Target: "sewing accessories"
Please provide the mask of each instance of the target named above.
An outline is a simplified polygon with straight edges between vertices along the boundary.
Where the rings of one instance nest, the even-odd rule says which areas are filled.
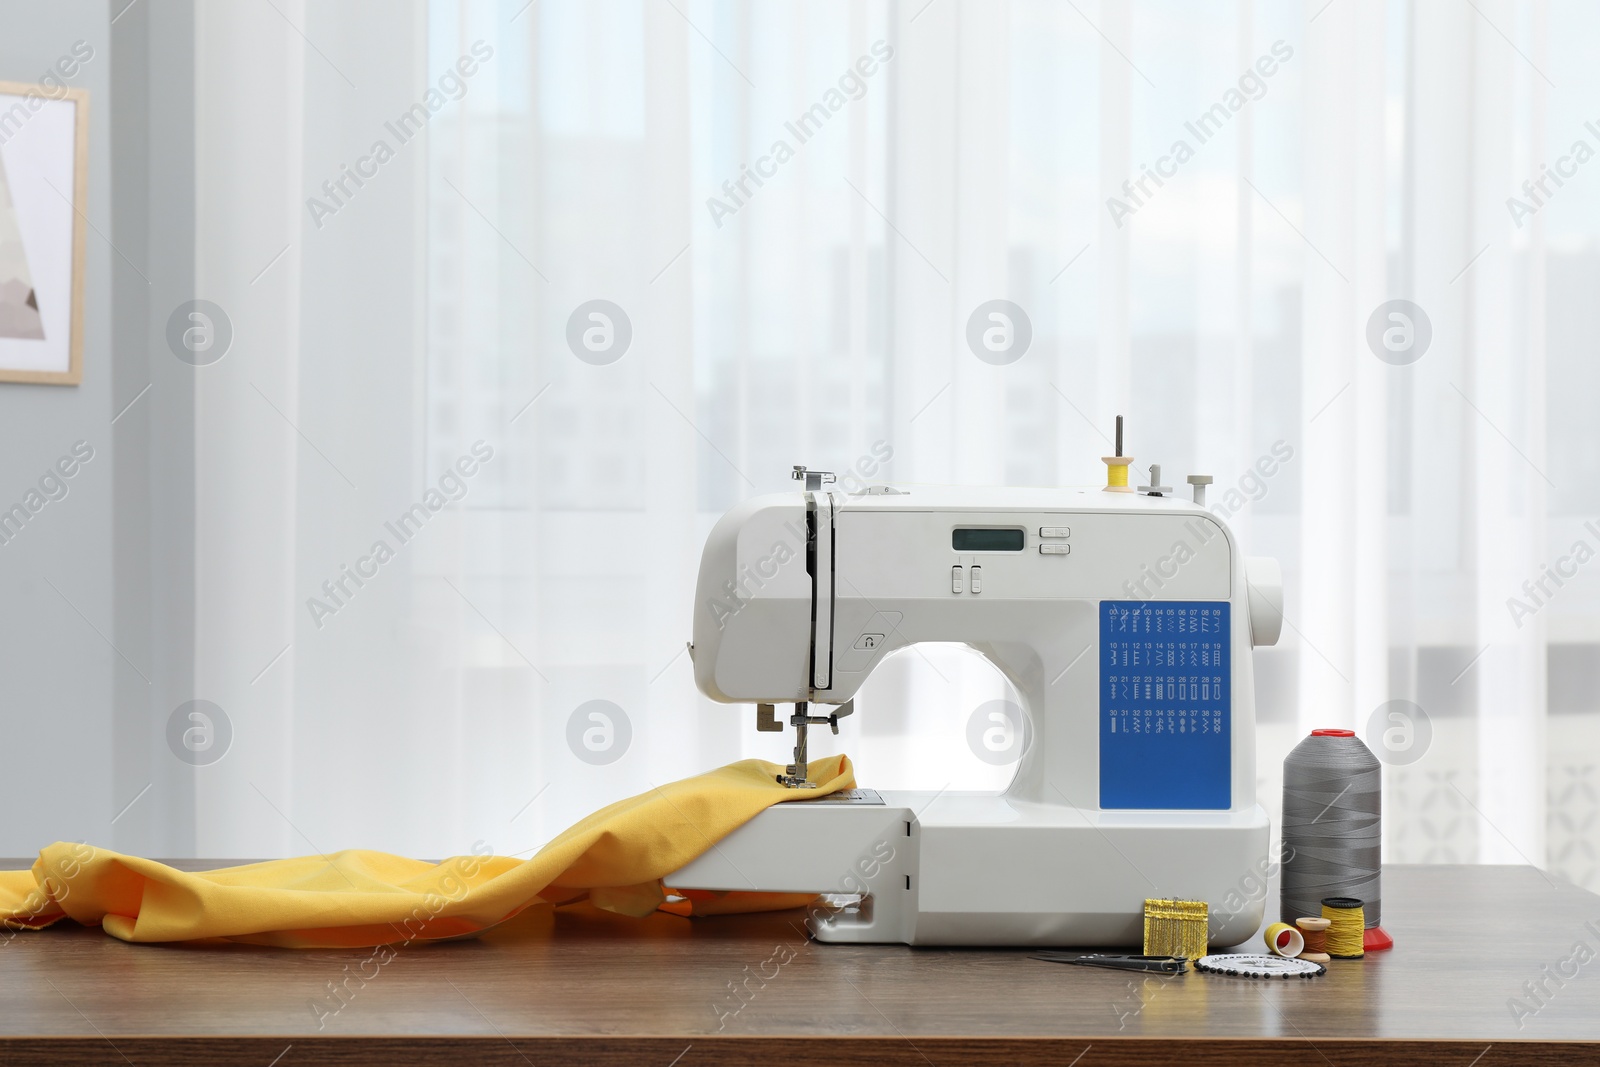
[[[1301,931],[1286,923],[1279,922],[1270,925],[1264,933],[1264,941],[1271,952],[1275,955],[1288,958],[1299,958],[1305,949],[1305,939]]]
[[[1318,903],[1328,897],[1351,898],[1363,903],[1364,947],[1367,952],[1392,947],[1393,941],[1381,926],[1381,764],[1364,743],[1349,729],[1316,729],[1285,757],[1283,773],[1283,853],[1280,919],[1287,924],[1302,916],[1316,915]]]
[[[1144,953],[1148,956],[1173,955],[1195,960],[1207,952],[1208,920],[1209,907],[1205,902],[1168,899],[1146,899],[1144,903]]]
[[[1059,952],[1042,952],[1029,957],[1037,960],[1078,965],[1169,974],[1182,974],[1187,972],[1189,959],[1179,956],[1092,954],[1075,955]]]
[[[1331,925],[1331,920],[1319,917],[1297,917],[1295,924],[1302,934],[1304,942],[1304,950],[1299,954],[1299,958],[1318,963],[1328,963],[1331,958],[1327,952],[1326,945],[1327,932]]]
[[[1363,901],[1348,897],[1329,897],[1322,900],[1322,916],[1330,922],[1326,940],[1328,953],[1335,959],[1360,959],[1364,954],[1364,940],[1365,926]]]
[[[1323,975],[1327,970],[1321,964],[1279,956],[1248,954],[1223,954],[1204,956],[1195,962],[1196,970],[1204,973],[1263,979],[1270,978],[1311,978]]]

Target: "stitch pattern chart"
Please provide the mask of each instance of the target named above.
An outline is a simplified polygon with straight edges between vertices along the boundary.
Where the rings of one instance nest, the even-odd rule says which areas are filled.
[[[1133,601],[1102,601],[1100,608],[1100,805],[1106,809],[1221,810],[1231,805],[1231,747],[1230,604],[1225,601],[1157,603]]]

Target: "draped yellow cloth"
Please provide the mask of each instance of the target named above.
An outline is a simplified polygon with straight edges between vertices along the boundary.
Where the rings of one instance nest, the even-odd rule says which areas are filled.
[[[742,761],[614,803],[576,823],[527,860],[491,855],[487,849],[434,864],[378,852],[354,850],[191,873],[82,843],[59,842],[44,849],[31,870],[0,872],[0,923],[11,929],[39,929],[67,917],[130,942],[167,942],[216,938],[286,947],[359,947],[473,936],[528,909],[587,900],[606,910],[640,917],[660,908],[683,914],[711,914],[801,906],[813,897],[795,894],[686,892],[670,903],[662,881],[767,807],[780,802],[802,802],[855,786],[849,758],[839,756],[813,761],[811,778],[820,788],[796,792],[775,783],[778,766],[757,760]]]

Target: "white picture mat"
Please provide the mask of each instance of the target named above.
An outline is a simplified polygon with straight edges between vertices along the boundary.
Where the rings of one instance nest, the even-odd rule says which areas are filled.
[[[76,163],[76,103],[70,99],[33,101],[42,104],[0,148],[37,298],[45,339],[0,338],[0,369],[65,373],[71,369],[73,293],[74,206]],[[28,101],[16,94],[0,93],[0,115],[19,103],[26,109]]]

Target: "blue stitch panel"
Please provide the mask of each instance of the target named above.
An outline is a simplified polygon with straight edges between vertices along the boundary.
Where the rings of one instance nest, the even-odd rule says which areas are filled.
[[[1102,601],[1100,607],[1100,806],[1104,809],[1228,809],[1231,805],[1231,738],[1230,603],[1226,601],[1191,602]]]

